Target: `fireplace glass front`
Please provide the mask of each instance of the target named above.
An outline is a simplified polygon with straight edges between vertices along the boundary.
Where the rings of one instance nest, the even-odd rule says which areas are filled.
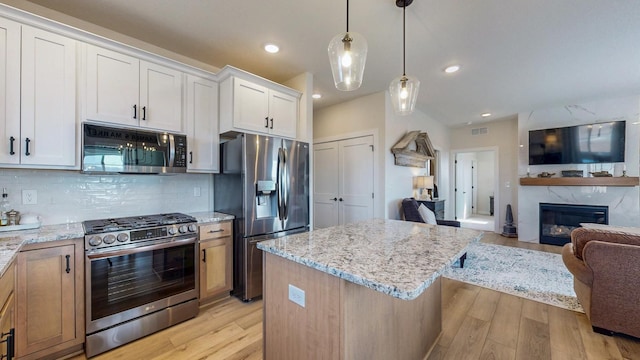
[[[572,230],[580,226],[580,223],[589,223],[608,224],[608,206],[580,205],[562,204],[540,203],[539,214],[540,214],[539,229],[540,243],[562,246],[570,241],[570,234]]]

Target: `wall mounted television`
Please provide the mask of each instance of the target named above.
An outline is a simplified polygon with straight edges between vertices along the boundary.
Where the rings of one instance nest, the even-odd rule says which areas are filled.
[[[592,124],[536,130],[529,131],[529,165],[550,164],[581,164],[625,162],[625,137],[626,121],[614,121]]]

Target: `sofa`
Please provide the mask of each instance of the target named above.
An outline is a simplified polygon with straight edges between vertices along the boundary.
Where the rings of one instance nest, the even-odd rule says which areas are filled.
[[[405,221],[417,222],[422,223],[426,223],[419,211],[419,205],[415,199],[416,198],[406,198],[402,200],[402,204],[403,214]],[[453,220],[448,220],[436,219],[436,224],[445,226],[460,227],[460,222]],[[464,262],[466,259],[467,255],[465,252],[460,258],[460,267],[462,268],[464,266]]]
[[[626,228],[595,224],[583,224],[584,227],[574,229],[571,233],[571,242],[564,245],[562,252],[562,258],[565,265],[574,277],[574,290],[595,332],[610,335],[618,333],[640,338],[640,228]]]

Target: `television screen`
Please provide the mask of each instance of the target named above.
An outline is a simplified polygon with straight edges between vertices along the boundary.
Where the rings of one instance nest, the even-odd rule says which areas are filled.
[[[548,164],[580,164],[625,162],[625,121],[616,121],[604,123],[535,130],[529,131],[529,165]]]

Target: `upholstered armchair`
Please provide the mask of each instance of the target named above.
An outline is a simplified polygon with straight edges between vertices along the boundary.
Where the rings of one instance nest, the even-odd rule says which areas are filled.
[[[562,258],[567,268],[574,276],[574,287],[577,297],[590,321],[594,331],[605,334],[621,333],[640,338],[640,228],[625,228],[591,224],[584,224],[585,227],[574,229],[571,234],[571,242],[564,245],[562,252]]]
[[[405,198],[402,202],[402,206],[404,218],[407,221],[425,223],[419,211],[419,206],[417,202],[414,198]],[[460,222],[453,220],[446,220],[436,219],[436,224],[440,225],[456,227],[460,227]],[[464,266],[464,262],[466,259],[467,255],[465,252],[460,258],[460,267],[462,268]]]

